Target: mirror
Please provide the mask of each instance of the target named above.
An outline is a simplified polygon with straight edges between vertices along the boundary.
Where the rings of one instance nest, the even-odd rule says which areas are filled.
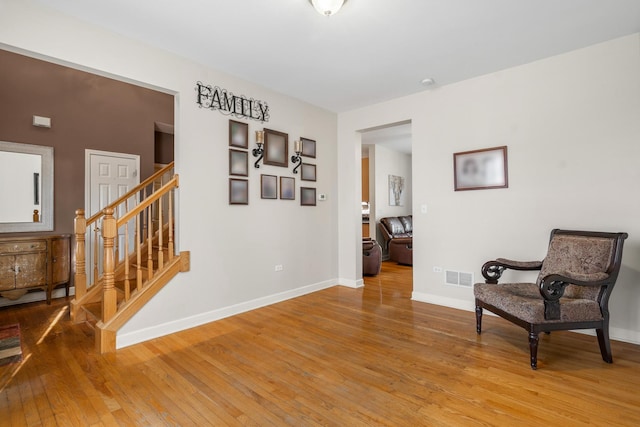
[[[49,231],[53,230],[53,147],[41,146],[0,141],[0,233],[21,232]],[[38,210],[37,216],[33,210]]]

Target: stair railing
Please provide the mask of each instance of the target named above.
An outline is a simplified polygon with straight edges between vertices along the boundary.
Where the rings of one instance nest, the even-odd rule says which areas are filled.
[[[132,293],[141,290],[144,285],[143,269],[147,271],[146,280],[150,280],[155,272],[165,264],[164,251],[167,251],[168,260],[175,259],[174,232],[175,190],[178,186],[178,176],[174,174],[173,162],[148,178],[124,195],[88,219],[84,218],[84,209],[77,210],[74,222],[75,243],[75,277],[76,301],[80,300],[95,286],[102,286],[103,321],[109,320],[116,312],[117,300],[116,289],[114,285],[116,272],[124,274],[124,302],[128,301]],[[90,232],[94,237],[91,249],[93,256],[93,273],[91,283],[87,284],[86,237]],[[132,266],[135,266],[136,289],[131,290],[132,278],[130,272]],[[146,266],[143,266],[143,254],[146,250]]]

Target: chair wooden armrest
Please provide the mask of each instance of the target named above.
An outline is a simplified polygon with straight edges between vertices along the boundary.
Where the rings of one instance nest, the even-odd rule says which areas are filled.
[[[540,270],[542,266],[542,261],[516,261],[503,258],[496,258],[498,259],[486,262],[482,267],[481,271],[486,283],[491,283],[496,284],[505,270],[510,269],[524,271]]]
[[[570,284],[580,286],[598,287],[608,284],[609,274],[602,272],[587,274],[577,273],[565,271],[560,274],[551,274],[543,277],[540,281],[540,293],[544,299],[545,309],[544,314],[545,320],[559,320],[561,315],[559,299],[563,296],[566,286]]]

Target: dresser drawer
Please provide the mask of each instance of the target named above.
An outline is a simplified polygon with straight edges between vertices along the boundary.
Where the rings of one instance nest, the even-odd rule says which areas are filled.
[[[5,254],[18,253],[29,252],[46,251],[46,240],[33,240],[31,241],[22,241],[4,242],[0,243],[0,254]]]

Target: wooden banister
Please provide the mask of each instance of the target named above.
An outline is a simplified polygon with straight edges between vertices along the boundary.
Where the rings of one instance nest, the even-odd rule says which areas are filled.
[[[86,280],[86,263],[85,242],[86,226],[85,211],[82,209],[77,209],[74,221],[75,247],[75,282],[75,295],[77,299],[81,298],[85,295],[87,287]]]
[[[76,297],[71,304],[71,317],[77,322],[89,319],[84,308],[101,301],[101,313],[91,313],[96,319],[96,344],[100,353],[115,351],[115,340],[117,329],[123,324],[179,271],[187,271],[189,262],[188,253],[177,255],[174,246],[174,227],[175,191],[179,184],[179,176],[173,173],[173,161],[91,218],[86,219],[84,210],[78,209],[74,220],[75,246],[75,273]],[[87,249],[86,240],[87,233],[94,237],[92,246]],[[86,250],[93,256],[93,263],[87,267]],[[93,277],[88,281],[87,268],[92,268]]]
[[[104,208],[112,208],[115,212],[116,207],[124,202],[128,199],[133,195],[144,189],[151,184],[155,180],[165,174],[169,171],[173,169],[174,165],[173,161],[166,166],[159,170],[122,196]],[[87,225],[89,225],[96,221],[103,215],[104,210],[98,212],[92,216],[87,220]],[[146,194],[144,196],[146,199]]]
[[[117,234],[116,220],[113,215],[113,208],[104,208],[104,217],[102,227],[102,233],[104,248],[104,257],[103,274],[104,278],[102,308],[102,318],[105,322],[109,320],[115,315],[117,304],[117,298],[116,291],[114,286],[115,268],[114,241]]]
[[[119,227],[135,217],[148,207],[155,203],[158,199],[166,194],[172,190],[178,187],[178,177],[176,174],[171,180],[164,185],[153,194],[142,201],[134,208],[129,211],[120,217],[117,221]]]

